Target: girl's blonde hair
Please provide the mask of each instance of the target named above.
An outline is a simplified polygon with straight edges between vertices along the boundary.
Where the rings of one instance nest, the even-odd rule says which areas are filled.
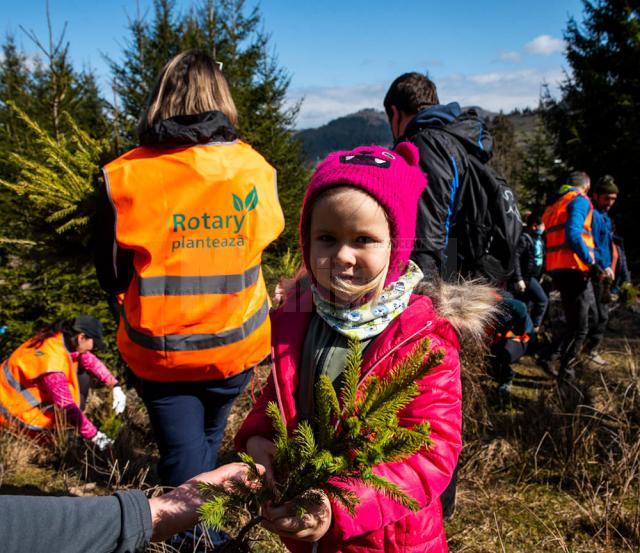
[[[226,80],[217,63],[210,55],[201,50],[192,49],[181,53],[172,58],[164,67],[160,73],[148,100],[147,106],[140,119],[138,126],[139,137],[159,121],[181,115],[190,115],[215,110],[223,112],[233,125],[237,125],[237,111]]]
[[[361,284],[356,284],[337,278],[332,280],[332,292],[348,297],[354,298],[353,304],[367,297],[367,301],[373,303],[377,302],[384,288],[384,284],[389,270],[391,249],[389,247],[389,253],[386,263],[380,272],[371,281]],[[327,190],[319,195],[315,201],[333,196],[337,196],[355,190],[373,198],[382,210],[389,226],[389,220],[386,212],[376,199],[365,191],[348,185],[337,184],[336,187]]]

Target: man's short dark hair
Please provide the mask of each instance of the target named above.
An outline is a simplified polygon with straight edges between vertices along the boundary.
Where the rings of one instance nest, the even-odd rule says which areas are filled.
[[[590,178],[586,172],[582,171],[573,171],[568,175],[566,184],[576,187],[582,187],[590,183]]]
[[[415,72],[403,74],[394,80],[389,89],[384,99],[384,107],[388,117],[390,117],[392,112],[391,107],[394,106],[400,111],[409,114],[414,114],[429,106],[439,104],[437,89],[435,83],[428,78],[428,76]]]
[[[527,227],[531,227],[534,225],[538,225],[542,224],[542,212],[538,210],[533,211],[527,215],[526,219],[526,223]]]

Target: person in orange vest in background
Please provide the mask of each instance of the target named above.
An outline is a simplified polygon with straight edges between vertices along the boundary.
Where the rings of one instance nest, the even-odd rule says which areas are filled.
[[[542,216],[546,231],[546,269],[552,276],[554,288],[560,292],[566,319],[566,329],[556,337],[548,353],[538,359],[540,364],[549,372],[565,380],[574,380],[578,356],[589,333],[590,321],[595,319],[595,301],[591,279],[600,280],[605,272],[596,264],[592,231],[593,207],[587,195],[590,187],[590,178],[585,172],[575,171],[569,175],[567,182],[553,199]],[[556,361],[560,362],[559,371],[555,366]]]
[[[189,50],[174,57],[163,67],[138,126],[140,145],[103,167],[105,187],[96,229],[96,265],[101,286],[110,294],[124,293],[117,338],[120,353],[138,380],[137,389],[146,406],[160,452],[159,475],[164,485],[177,486],[197,474],[213,469],[231,405],[250,380],[254,367],[270,354],[269,299],[261,268],[262,251],[283,231],[284,219],[277,192],[276,172],[261,155],[238,137],[236,108],[220,65],[203,51]]]
[[[35,437],[41,436],[43,432],[50,431],[56,426],[55,407],[63,410],[68,421],[76,425],[81,436],[103,449],[112,444],[112,440],[93,425],[83,412],[82,408],[88,391],[89,378],[79,378],[78,371],[90,374],[105,385],[113,388],[113,409],[118,414],[123,413],[126,403],[126,397],[117,380],[92,352],[94,348],[98,349],[102,347],[103,326],[98,319],[85,315],[79,315],[73,319],[57,321],[40,329],[36,335],[21,345],[3,362],[0,377],[0,424],[26,432]]]

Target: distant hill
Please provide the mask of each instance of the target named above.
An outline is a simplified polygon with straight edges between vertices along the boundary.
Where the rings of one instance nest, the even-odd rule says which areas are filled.
[[[331,151],[351,148],[362,144],[377,144],[385,146],[391,146],[393,141],[385,112],[372,109],[365,109],[355,113],[335,119],[317,128],[305,129],[297,132],[296,136],[302,143],[303,156],[306,161],[314,163],[325,157]],[[533,131],[535,112],[526,110],[513,112],[507,115],[508,119],[513,123],[517,143],[522,143],[527,134]],[[479,114],[491,126],[493,119],[499,114],[475,107]]]
[[[386,116],[384,112],[371,109],[365,109],[349,115],[335,119],[320,127],[298,131],[295,136],[301,140],[304,159],[310,162],[315,162],[323,158],[331,151],[348,149],[365,144],[375,144],[391,146],[393,141]]]

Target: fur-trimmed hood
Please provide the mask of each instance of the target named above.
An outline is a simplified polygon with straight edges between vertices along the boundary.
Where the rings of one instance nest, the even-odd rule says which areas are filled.
[[[447,320],[456,330],[461,337],[466,339],[485,340],[487,328],[493,325],[499,312],[498,303],[501,299],[498,290],[494,287],[480,280],[461,281],[457,284],[443,281],[423,279],[414,290],[415,294],[428,296],[432,301],[435,309],[439,316]]]

